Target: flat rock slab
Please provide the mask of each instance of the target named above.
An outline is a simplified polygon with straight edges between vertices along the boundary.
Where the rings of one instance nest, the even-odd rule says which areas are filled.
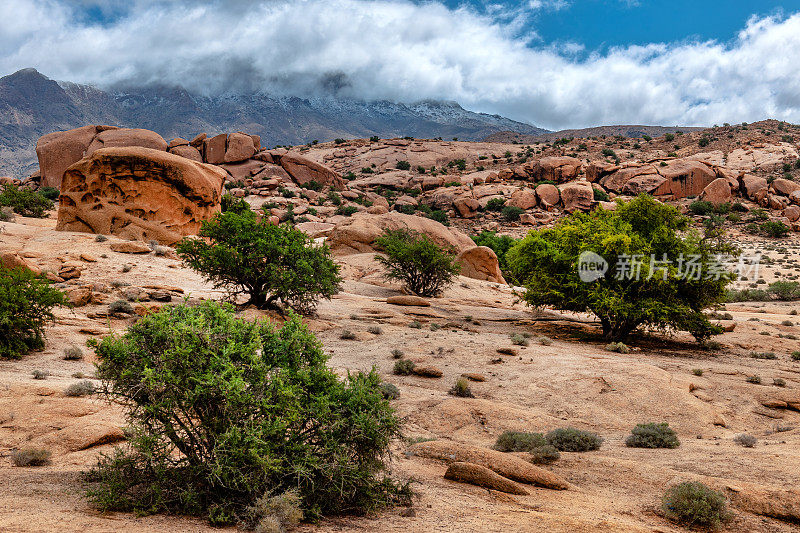
[[[401,295],[397,296],[392,296],[387,298],[386,302],[389,304],[403,306],[410,306],[429,307],[430,303],[425,299],[417,296],[407,295]]]
[[[449,465],[444,477],[447,479],[463,483],[471,484],[499,491],[505,493],[517,495],[528,495],[529,493],[522,485],[502,476],[483,466],[466,462],[454,462]]]
[[[136,254],[143,254],[150,253],[151,251],[150,247],[142,242],[134,241],[125,241],[121,242],[115,242],[110,245],[111,250],[119,253]]]

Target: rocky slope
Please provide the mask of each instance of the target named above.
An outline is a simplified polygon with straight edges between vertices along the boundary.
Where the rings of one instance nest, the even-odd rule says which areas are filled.
[[[0,175],[22,176],[31,173],[35,166],[34,144],[41,135],[94,123],[150,129],[166,137],[190,137],[201,130],[213,134],[226,131],[244,130],[260,136],[266,146],[306,143],[316,139],[324,141],[336,138],[415,136],[420,137],[455,137],[476,140],[498,131],[510,130],[531,135],[547,131],[499,116],[466,111],[454,102],[429,101],[408,105],[385,101],[371,102],[325,97],[305,99],[264,94],[199,96],[177,87],[155,87],[120,89],[105,91],[89,86],[50,80],[32,68],[0,78]]]

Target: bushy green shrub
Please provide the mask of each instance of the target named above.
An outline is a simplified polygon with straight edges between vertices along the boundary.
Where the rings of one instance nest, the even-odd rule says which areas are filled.
[[[531,450],[529,460],[535,464],[550,464],[560,459],[560,452],[554,446],[548,445],[542,445]]]
[[[467,379],[460,376],[456,381],[452,388],[448,392],[448,394],[458,397],[474,398],[474,395],[472,392]]]
[[[175,251],[190,267],[199,272],[217,288],[225,289],[232,301],[243,295],[250,297],[248,302],[259,308],[276,308],[282,312],[286,306],[302,313],[313,312],[320,297],[328,299],[338,292],[341,281],[338,267],[331,258],[327,245],[318,246],[308,235],[287,225],[272,225],[264,218],[258,220],[253,212],[248,209],[240,212],[224,212],[203,223],[200,232],[202,239],[188,238],[178,243]]]
[[[504,206],[501,211],[502,214],[505,219],[510,222],[518,221],[521,215],[525,212],[522,208],[515,206]]]
[[[0,193],[0,206],[6,206],[11,208],[13,212],[22,216],[30,217],[43,218],[48,210],[52,209],[54,205],[52,201],[37,192],[25,189],[21,189],[15,185],[5,185]]]
[[[404,160],[403,160],[396,162],[396,169],[401,170],[410,170],[411,166],[409,162]]]
[[[95,386],[93,382],[89,380],[83,380],[72,384],[66,388],[64,392],[65,396],[72,397],[81,397],[90,395],[95,392]]]
[[[47,199],[53,201],[57,200],[60,196],[60,191],[53,187],[41,187],[37,192],[42,196]]]
[[[236,319],[231,306],[208,301],[196,306],[167,306],[135,323],[123,336],[108,337],[96,344],[103,396],[125,408],[131,429],[130,445],[102,458],[89,477],[91,501],[101,509],[150,513],[163,511],[204,516],[217,525],[247,519],[248,509],[264,496],[297,489],[304,513],[311,519],[330,513],[369,511],[392,502],[406,490],[385,475],[385,460],[390,442],[399,435],[400,421],[383,396],[377,372],[350,374],[342,381],[326,364],[327,358],[319,342],[296,315],[291,314],[281,328],[269,323]]]
[[[455,259],[455,250],[440,247],[425,234],[403,229],[386,231],[376,242],[376,246],[385,255],[377,255],[376,259],[386,270],[384,277],[389,280],[401,280],[408,290],[420,296],[429,297],[438,296],[458,275],[460,268]]]
[[[52,287],[46,277],[34,275],[30,270],[24,268],[6,269],[0,265],[0,357],[17,358],[32,350],[44,348],[44,329],[46,324],[54,320],[53,308],[67,304],[62,292]]]
[[[605,191],[604,190],[595,188],[594,190],[593,188],[593,197],[595,201],[604,201],[606,202],[610,200],[610,198],[609,194]]]
[[[397,375],[410,375],[413,371],[415,367],[415,363],[413,361],[404,359],[399,359],[395,364],[393,369],[393,373]]]
[[[670,428],[667,423],[648,423],[644,424],[637,424],[625,441],[626,446],[630,447],[647,448],[675,448],[679,446],[680,442],[674,430]]]
[[[350,205],[346,206],[341,204],[337,209],[335,213],[338,215],[348,216],[348,217],[354,214],[358,211],[358,207]]]
[[[791,229],[782,222],[778,221],[768,221],[759,225],[759,232],[766,236],[773,238],[781,238],[786,236]]]
[[[696,200],[689,205],[689,209],[693,214],[698,215],[708,215],[714,212],[714,207],[712,203],[707,201],[700,200]]]
[[[237,198],[230,194],[224,194],[221,199],[221,212],[229,212],[240,213],[251,210],[248,202],[242,198]]]
[[[560,451],[575,452],[582,452],[600,449],[603,439],[594,433],[569,427],[570,428],[560,428],[547,433],[546,437],[547,443],[553,446]]]
[[[699,482],[683,482],[668,489],[662,499],[662,509],[668,518],[685,525],[690,526],[710,527],[715,529],[730,518],[727,508],[727,502],[725,497],[721,492],[713,490]]]
[[[720,302],[725,295],[725,288],[734,278],[734,272],[722,272],[718,278],[706,275],[715,265],[717,254],[737,253],[725,240],[720,228],[705,228],[705,236],[689,230],[688,219],[680,215],[675,208],[661,203],[645,194],[629,202],[619,202],[615,211],[601,209],[586,213],[575,213],[559,221],[554,227],[534,230],[507,252],[506,258],[514,280],[525,287],[524,299],[529,305],[538,308],[551,306],[561,310],[576,312],[591,312],[599,318],[605,338],[612,341],[623,340],[640,326],[661,330],[687,330],[700,341],[722,330],[709,322],[702,310]],[[579,257],[590,251],[605,260],[608,268],[594,280],[583,281],[579,271]],[[704,275],[698,280],[679,271],[680,257],[699,256],[697,263]],[[646,258],[638,269],[628,259],[636,256]],[[668,262],[659,264],[649,262],[650,256]]]
[[[502,198],[491,198],[487,203],[485,209],[489,211],[501,211],[505,205],[506,201]]]
[[[541,433],[520,432],[512,431],[506,431],[497,437],[496,441],[493,447],[496,450],[504,452],[529,452],[537,448],[548,445],[547,441]]]

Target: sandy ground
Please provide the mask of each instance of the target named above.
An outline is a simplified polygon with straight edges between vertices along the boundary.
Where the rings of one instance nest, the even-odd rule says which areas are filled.
[[[794,505],[795,517],[800,516],[800,494],[793,492],[800,474],[800,412],[763,407],[763,399],[800,397],[800,364],[788,356],[800,347],[797,304],[776,302],[728,304],[737,327],[717,338],[723,345],[719,350],[699,350],[686,336],[636,338],[630,355],[607,352],[589,318],[532,312],[516,301],[509,287],[462,278],[428,308],[390,306],[384,298],[399,291],[383,282],[369,254],[341,258],[346,281],[343,292],[319,307],[319,316],[309,322],[331,355],[330,364],[339,372],[377,367],[386,380],[398,386],[402,394],[394,404],[405,421],[406,441],[394,444],[392,470],[400,479],[414,479],[414,513],[392,508],[375,516],[334,518],[300,528],[307,531],[682,531],[658,513],[660,497],[668,486],[683,480],[701,480],[726,492],[735,502],[728,531],[794,532],[798,524],[765,515],[766,503]],[[97,513],[83,497],[81,474],[118,440],[125,422],[120,410],[94,399],[65,397],[62,391],[82,374],[92,376],[94,357],[89,349],[83,361],[63,361],[61,350],[110,331],[122,331],[134,319],[108,319],[103,316],[107,303],[123,297],[123,291],[148,285],[180,288],[190,298],[220,297],[196,275],[171,258],[115,253],[91,235],[53,231],[54,220],[18,219],[17,223],[1,223],[0,251],[19,251],[43,268],[56,271],[63,261],[79,261],[84,268],[80,278],[66,283],[65,288],[93,283],[106,297],[106,303],[58,311],[58,322],[49,330],[46,349],[14,361],[0,362],[0,531],[162,532],[212,531],[203,521],[180,517]],[[561,460],[547,467],[573,483],[575,490],[559,491],[530,487],[530,496],[509,496],[444,479],[445,464],[406,453],[408,443],[421,438],[446,439],[489,447],[504,430],[546,431],[567,425],[595,431],[606,439],[600,451],[562,454]],[[674,451],[625,448],[624,440],[636,422],[669,422],[682,441]],[[766,280],[787,279],[800,273],[797,242],[788,241],[765,251],[775,260],[766,267]],[[437,366],[445,374],[439,379],[392,375],[392,349],[398,348],[414,361]],[[9,454],[20,446],[43,446],[53,451],[52,465],[34,468],[12,467]],[[446,392],[464,372],[484,374],[486,382],[471,384],[475,399],[455,398]],[[531,343],[515,356],[497,355],[496,348],[511,347],[510,334],[529,334]],[[745,431],[759,439],[755,448],[743,448],[732,437]],[[776,360],[753,359],[750,351],[775,351]],[[765,244],[740,237],[742,245],[763,249]],[[34,369],[49,371],[47,380],[33,380]],[[356,333],[356,340],[339,339],[344,328]],[[96,263],[79,260],[81,252],[96,256]],[[763,378],[760,386],[745,381],[753,374]],[[421,330],[407,327],[414,320],[423,323]],[[786,380],[784,389],[773,385],[775,378]],[[380,326],[381,334],[368,333],[369,326]],[[552,340],[550,346],[538,342],[543,335]]]

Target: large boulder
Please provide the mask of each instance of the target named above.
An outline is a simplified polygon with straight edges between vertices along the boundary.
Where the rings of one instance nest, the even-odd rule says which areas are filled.
[[[603,161],[596,161],[589,164],[586,168],[586,179],[590,182],[594,183],[599,181],[606,176],[621,169],[621,166]]]
[[[391,212],[383,215],[372,215],[359,213],[338,224],[331,233],[328,242],[333,252],[339,255],[370,252],[375,251],[374,243],[385,231],[405,229],[428,235],[438,245],[443,247],[454,248],[457,253],[475,247],[475,243],[465,234],[457,230],[448,228],[438,222],[427,218],[403,214],[396,212]]]
[[[91,156],[96,150],[104,148],[129,147],[137,147],[148,148],[161,151],[166,151],[168,147],[168,143],[158,134],[152,131],[143,129],[116,128],[103,130],[96,135],[87,149],[85,156]]]
[[[507,201],[505,205],[510,206],[517,207],[524,210],[527,210],[536,206],[537,204],[537,199],[534,190],[529,188],[523,188],[512,193],[511,198]]]
[[[36,144],[36,151],[39,164],[42,186],[60,188],[64,171],[70,166],[82,158],[97,134],[112,127],[108,126],[97,126],[91,125],[66,131],[52,133],[42,136]]]
[[[203,140],[204,146],[205,162],[218,165],[224,163],[227,145],[227,134],[220,134],[210,138],[206,138]]]
[[[658,196],[671,196],[674,200],[698,195],[712,182],[717,179],[717,175],[711,167],[699,161],[682,159],[671,161],[665,166],[657,167],[658,173],[667,180],[652,192]]]
[[[188,145],[178,145],[174,147],[169,149],[170,153],[181,156],[194,161],[202,163],[203,161],[202,155],[200,151],[193,146],[186,144]]]
[[[57,230],[112,234],[126,239],[152,240],[171,245],[185,236],[198,233],[202,221],[218,213],[226,174],[222,169],[159,150],[136,147],[102,148],[68,168],[63,177],[57,226]]]
[[[298,185],[303,185],[308,183],[314,181],[324,186],[329,186],[336,189],[340,189],[344,188],[344,182],[339,174],[325,166],[292,152],[279,155],[273,154],[273,156]]]
[[[525,169],[530,179],[536,182],[548,180],[558,183],[566,182],[576,179],[581,169],[582,165],[581,160],[576,158],[564,156],[562,157],[544,157],[534,162],[529,166],[526,165]]]
[[[238,133],[232,133],[227,136],[227,144],[224,159],[224,163],[230,163],[244,161],[251,158],[256,152],[256,148],[254,143],[254,139],[249,135],[237,132]]]
[[[471,278],[505,284],[506,282],[500,269],[498,259],[494,251],[490,248],[483,246],[476,246],[461,252],[457,257],[457,261],[461,266],[461,275]]]
[[[761,191],[766,191],[768,187],[768,181],[764,178],[749,174],[745,174],[740,179],[740,187],[742,191],[749,199],[754,200],[756,199],[756,195]]]
[[[543,207],[546,208],[553,206],[559,203],[560,197],[559,189],[554,185],[550,184],[542,184],[535,189],[535,193],[538,199],[539,204]]]
[[[587,211],[591,209],[594,201],[594,190],[589,182],[585,181],[575,181],[563,185],[559,187],[561,200],[566,212],[571,213],[577,210]]]
[[[620,169],[612,172],[600,179],[600,184],[606,189],[618,193],[623,192],[626,184],[632,179],[643,176],[657,176],[658,174],[654,166],[650,165],[645,165],[641,166],[632,166]]]
[[[788,196],[795,191],[800,190],[800,184],[790,180],[783,178],[778,178],[773,181],[771,185],[773,190],[778,194],[784,196]]]
[[[721,177],[711,182],[702,192],[699,196],[699,199],[709,202],[716,206],[730,202],[732,197],[730,184],[727,179]]]

